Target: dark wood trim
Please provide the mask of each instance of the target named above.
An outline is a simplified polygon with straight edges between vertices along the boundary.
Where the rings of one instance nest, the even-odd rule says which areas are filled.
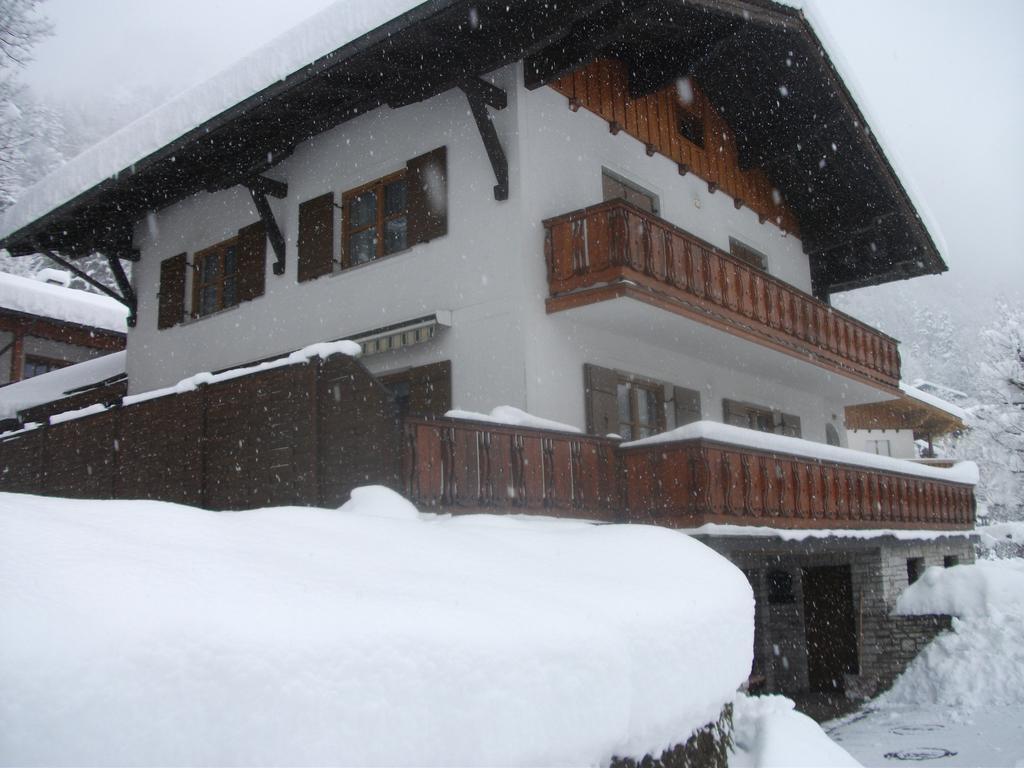
[[[509,194],[509,174],[507,157],[487,108],[504,109],[507,103],[507,97],[504,91],[477,78],[472,78],[463,82],[460,86],[467,99],[473,117],[497,182],[493,189],[495,201],[507,201]]]
[[[253,201],[275,254],[276,259],[273,268],[273,274],[280,276],[285,273],[286,265],[286,250],[285,239],[280,229],[266,196],[272,193],[265,191],[266,183],[273,181],[260,177],[260,183],[252,186],[247,185]],[[287,195],[287,185],[275,181],[274,184],[281,185],[284,189],[283,197]],[[275,197],[280,196],[274,193]]]

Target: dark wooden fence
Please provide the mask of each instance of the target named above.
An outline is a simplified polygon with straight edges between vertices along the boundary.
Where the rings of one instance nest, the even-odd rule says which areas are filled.
[[[396,409],[388,392],[358,361],[341,354],[331,358],[284,366],[198,387],[195,391],[165,396],[20,433],[0,441],[0,490],[80,498],[157,499],[222,510],[289,504],[333,506],[343,503],[354,486],[377,482],[397,488],[401,431]]]
[[[701,321],[727,331],[814,360],[824,366],[896,389],[900,374],[900,359],[896,340],[716,248],[693,235],[626,202],[617,199],[544,221],[550,294],[549,311],[570,308],[587,299],[579,293],[585,289],[609,291],[608,286],[626,280],[660,300],[660,305],[698,316]]]

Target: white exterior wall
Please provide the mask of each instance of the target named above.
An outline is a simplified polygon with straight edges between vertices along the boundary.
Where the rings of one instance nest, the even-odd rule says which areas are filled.
[[[912,430],[878,429],[859,429],[857,430],[848,430],[847,435],[850,447],[857,450],[867,451],[872,453],[876,452],[873,447],[869,449],[868,441],[888,440],[890,444],[891,456],[896,458],[917,459],[917,453]]]
[[[727,194],[709,194],[706,183],[692,175],[680,177],[673,162],[659,156],[647,157],[641,144],[624,133],[612,137],[604,121],[582,110],[572,114],[563,97],[550,89],[524,90],[520,65],[498,72],[494,80],[508,91],[509,107],[493,115],[509,160],[511,199],[498,203],[493,198],[494,175],[462,92],[450,91],[427,102],[395,110],[381,108],[313,138],[267,175],[288,182],[289,197],[271,202],[287,242],[286,274],[272,274],[273,252],[268,248],[265,295],[229,310],[159,332],[155,326],[160,261],[183,251],[190,254],[230,237],[257,218],[247,191],[240,188],[194,197],[150,217],[135,233],[143,257],[133,273],[140,301],[139,322],[128,338],[128,373],[133,393],[167,385],[198,371],[222,369],[281,354],[317,341],[336,339],[444,310],[452,311],[452,325],[426,344],[363,359],[373,372],[452,359],[454,406],[477,411],[508,404],[584,428],[583,364],[589,362],[701,390],[704,418],[722,420],[722,398],[752,402],[800,416],[805,438],[824,441],[826,420],[844,435],[840,416],[846,404],[878,399],[876,391],[799,360],[636,301],[621,299],[554,315],[546,314],[547,285],[542,220],[602,201],[601,172],[604,167],[658,195],[662,217],[727,251],[731,235],[768,256],[768,272],[809,292],[810,268],[799,242],[747,209],[736,210]],[[333,189],[338,203],[342,192],[401,168],[407,160],[444,144],[448,149],[448,235],[405,252],[316,281],[296,282],[298,204]],[[340,214],[335,215],[335,254],[340,248]]]

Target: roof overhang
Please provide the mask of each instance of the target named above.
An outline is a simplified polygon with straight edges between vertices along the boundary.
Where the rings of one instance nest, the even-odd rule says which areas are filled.
[[[46,249],[78,258],[96,252],[129,253],[134,225],[150,213],[200,192],[231,186],[268,170],[308,138],[382,105],[397,107],[430,98],[474,76],[525,59],[528,84],[536,88],[579,64],[604,56],[614,56],[629,63],[633,90],[652,90],[678,77],[693,75],[735,130],[744,164],[763,167],[797,215],[818,294],[946,270],[940,254],[900,181],[802,12],[765,0],[599,0],[557,4],[546,0],[430,0],[278,81],[6,236],[0,244],[17,256]]]
[[[845,423],[847,429],[878,429],[911,430],[917,435],[936,437],[966,428],[964,422],[956,415],[902,392],[900,398],[881,402],[849,406],[845,410]]]

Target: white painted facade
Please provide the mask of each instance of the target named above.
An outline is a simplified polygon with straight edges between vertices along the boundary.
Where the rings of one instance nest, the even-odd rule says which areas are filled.
[[[916,459],[918,456],[912,430],[880,429],[859,429],[847,431],[848,447],[858,450],[905,459]]]
[[[451,359],[454,406],[484,412],[502,403],[585,428],[583,363],[593,363],[699,390],[703,418],[722,420],[722,398],[750,402],[800,416],[805,439],[825,441],[825,423],[833,423],[845,444],[842,415],[845,405],[881,399],[879,391],[781,353],[625,297],[548,316],[544,307],[548,295],[542,220],[602,201],[602,168],[657,194],[661,217],[728,251],[731,236],[767,255],[769,272],[805,291],[810,291],[810,269],[799,241],[745,208],[736,210],[727,194],[709,192],[706,183],[692,175],[679,177],[675,164],[662,156],[647,157],[642,144],[622,132],[614,137],[598,116],[567,110],[566,99],[551,89],[525,90],[519,65],[497,71],[491,79],[508,92],[508,108],[492,114],[509,161],[510,198],[502,203],[493,200],[493,173],[463,94],[457,90],[398,110],[382,108],[341,125],[302,144],[267,176],[288,182],[289,197],[271,203],[287,242],[286,274],[272,274],[273,252],[268,248],[265,295],[225,311],[164,330],[156,329],[160,261],[184,251],[190,254],[226,239],[258,218],[247,191],[241,187],[213,194],[202,193],[153,215],[135,231],[142,257],[133,274],[139,302],[138,324],[128,338],[128,373],[133,393],[166,386],[198,371],[224,369],[288,352],[313,342],[338,339],[441,311],[451,311],[451,324],[427,343],[363,359],[377,373]],[[340,204],[342,192],[402,168],[408,159],[447,145],[448,179],[448,235],[374,262],[308,282],[296,281],[298,205],[331,189]],[[341,248],[340,211],[335,213],[335,257]]]

